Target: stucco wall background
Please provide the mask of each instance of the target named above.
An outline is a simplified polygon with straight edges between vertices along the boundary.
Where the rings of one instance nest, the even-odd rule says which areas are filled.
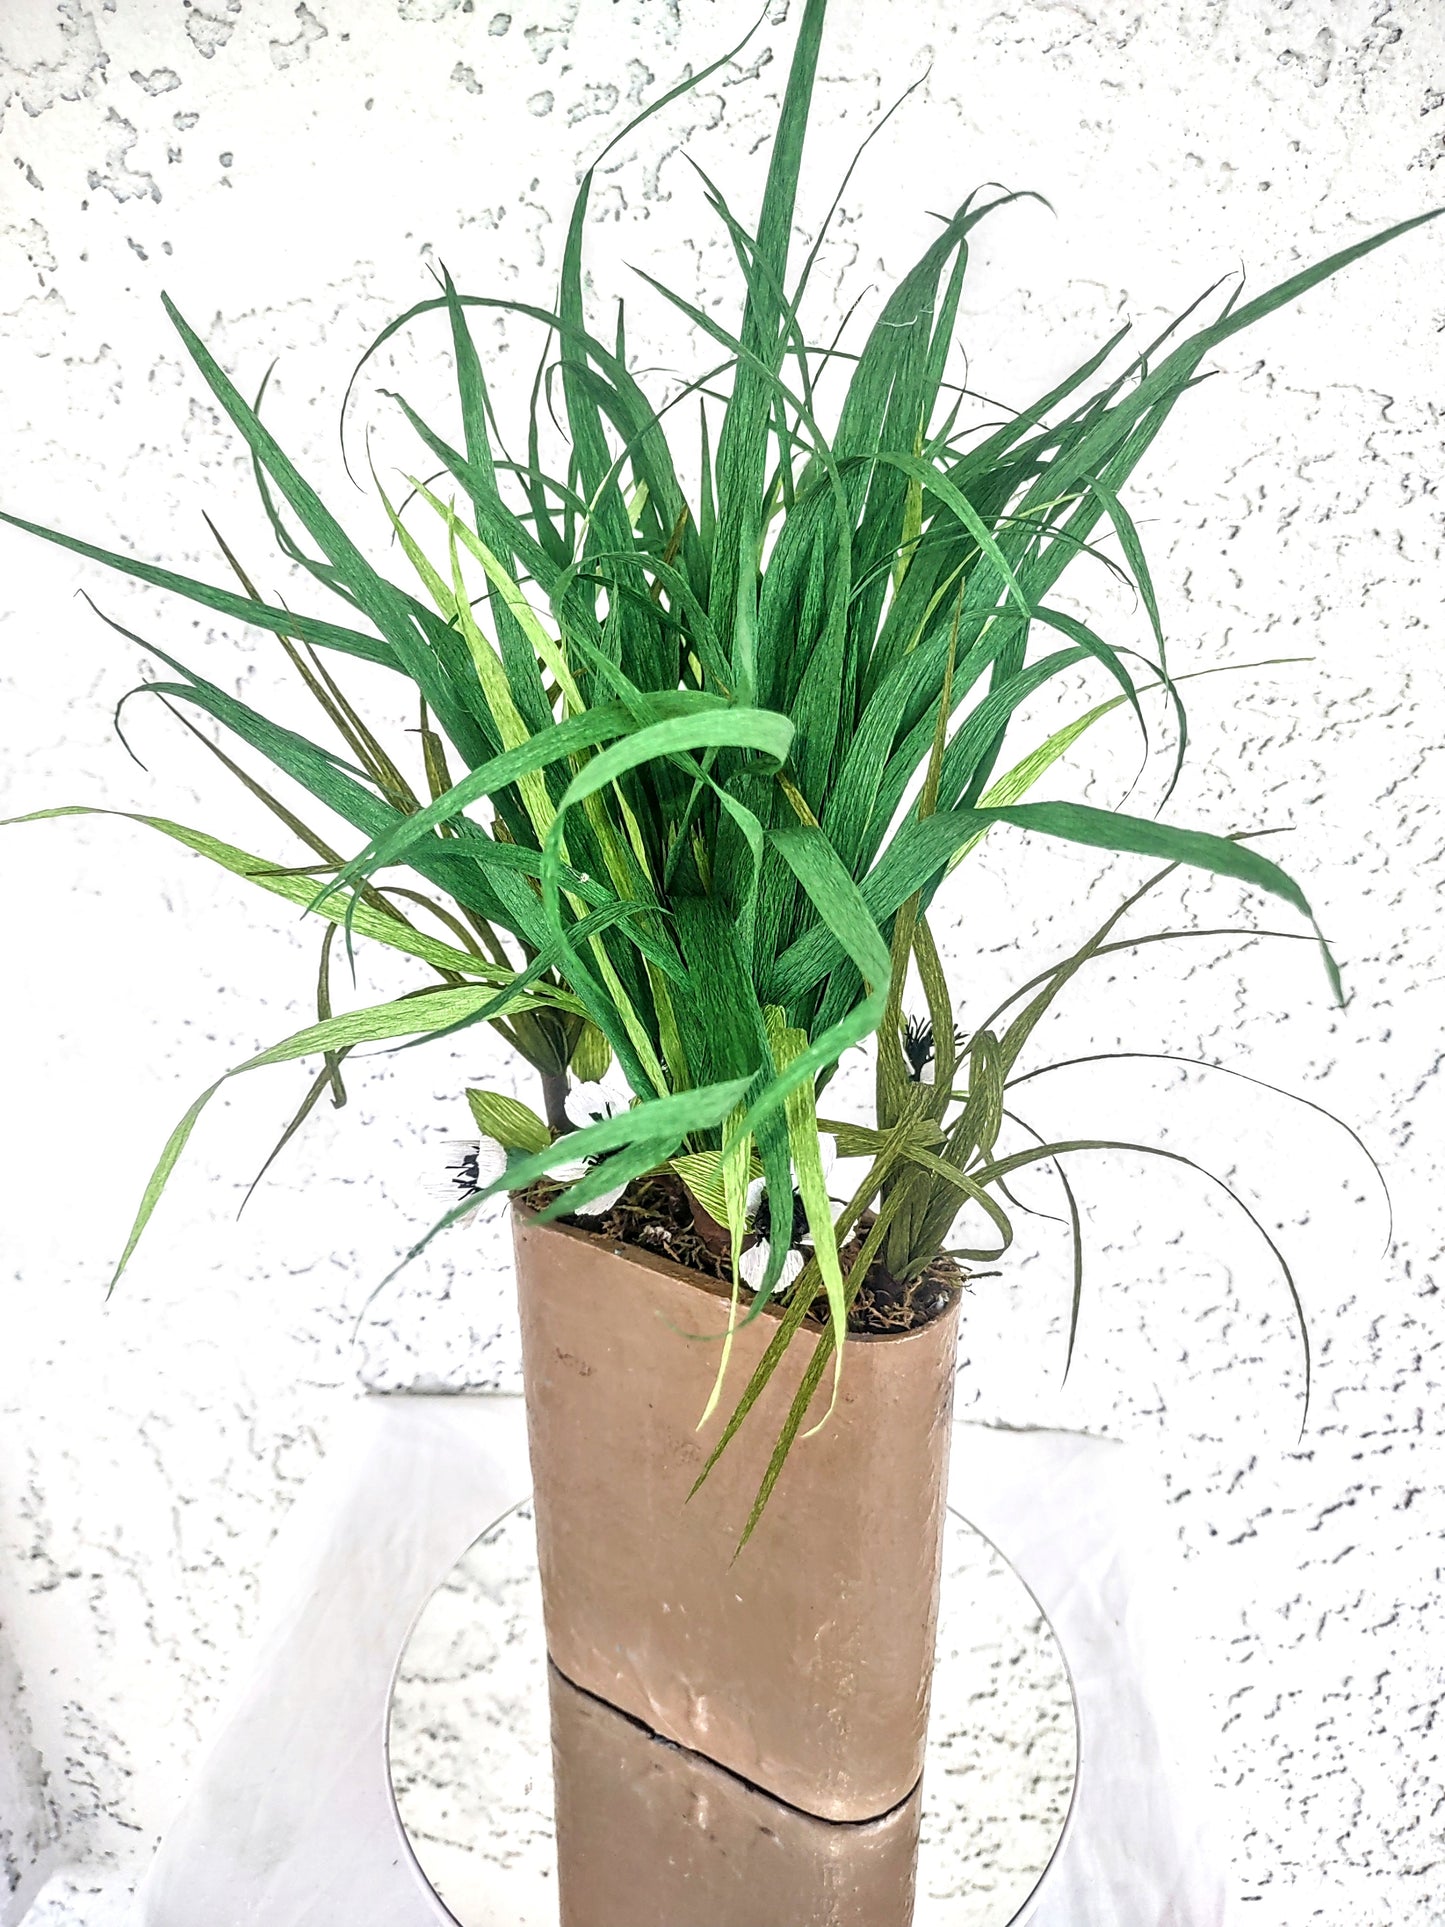
[[[1353,1001],[1337,1012],[1308,945],[1202,941],[1115,960],[1050,1022],[1038,1061],[1090,1049],[1175,1048],[1296,1088],[1357,1126],[1389,1170],[1396,1238],[1359,1155],[1315,1116],[1231,1080],[1127,1067],[1038,1081],[1026,1115],[1043,1129],[1167,1142],[1229,1174],[1290,1251],[1313,1327],[1317,1397],[1302,1441],[1299,1354],[1284,1288],[1249,1226],[1189,1176],[1122,1158],[1080,1170],[1091,1250],[1077,1362],[1061,1387],[1069,1256],[1058,1224],[1025,1218],[1008,1276],[978,1282],[969,1303],[958,1400],[974,1416],[1112,1430],[1145,1442],[1169,1484],[1191,1595],[1207,1617],[1212,1750],[1244,1914],[1259,1926],[1445,1921],[1440,1598],[1441,892],[1441,233],[1427,229],[1229,346],[1151,455],[1138,501],[1178,669],[1291,655],[1309,662],[1193,685],[1194,757],[1170,814],[1208,828],[1292,824],[1279,846],[1340,949]],[[357,1062],[347,1109],[319,1109],[236,1224],[240,1196],[305,1085],[294,1069],[242,1080],[215,1101],[125,1283],[107,1306],[102,1289],[151,1161],[180,1110],[217,1072],[309,1018],[315,946],[296,918],[137,826],[93,820],[4,833],[3,1343],[0,1347],[0,1835],[14,1918],[54,1867],[96,1869],[45,1917],[94,1921],[166,1824],[256,1614],[255,1572],[277,1522],[357,1388],[517,1383],[502,1221],[441,1244],[364,1313],[368,1293],[428,1216],[439,1142],[463,1128],[462,1080],[513,1075],[484,1044]],[[274,561],[243,458],[181,356],[157,298],[165,287],[247,388],[280,356],[268,412],[282,439],[380,554],[379,518],[341,472],[335,410],[361,348],[447,264],[464,288],[549,300],[577,171],[643,102],[739,37],[743,11],[704,0],[313,0],[16,0],[0,23],[1,506],[224,580],[202,508],[267,585],[317,605]],[[1253,286],[1441,197],[1445,152],[1445,17],[1426,0],[1236,0],[955,7],[836,0],[798,229],[809,237],[865,127],[927,65],[928,78],[868,152],[824,256],[816,327],[911,262],[940,210],[990,178],[1047,194],[980,231],[962,325],[975,387],[1022,404],[1129,317],[1149,331],[1242,263]],[[131,762],[108,720],[144,664],[73,592],[232,686],[297,716],[273,647],[6,531],[0,580],[0,815],[72,800],[171,814],[287,860],[284,836],[154,704],[130,706]],[[692,369],[698,347],[624,266],[639,261],[706,303],[724,286],[728,256],[679,150],[687,144],[743,211],[755,206],[791,32],[781,0],[740,61],[618,147],[599,177],[589,238],[599,303],[623,291],[639,364]],[[972,1013],[1088,933],[1141,870],[1000,835],[962,871],[939,924]],[[1181,880],[1140,926],[1289,922],[1226,884]],[[1135,771],[1136,739],[1113,721],[1049,792],[1116,802]],[[443,408],[439,335],[418,329],[377,378]],[[504,414],[525,398],[533,338],[501,321],[482,330]],[[1143,640],[1140,613],[1096,571],[1075,585],[1116,640]],[[414,461],[371,384],[353,408],[393,471]],[[417,981],[362,952],[358,1001]]]

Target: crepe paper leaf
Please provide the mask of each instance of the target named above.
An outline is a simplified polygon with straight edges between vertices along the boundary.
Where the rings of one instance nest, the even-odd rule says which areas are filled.
[[[579,1032],[570,1067],[575,1078],[580,1082],[599,1082],[606,1074],[612,1062],[612,1050],[602,1032],[589,1020],[584,1020]]]
[[[384,828],[407,819],[394,804],[375,795],[353,776],[341,760],[292,730],[282,728],[194,672],[159,648],[105,617],[109,624],[187,678],[185,684],[142,684],[144,692],[175,697],[201,707],[347,821],[372,836]],[[485,917],[510,915],[520,935],[542,935],[534,898],[501,875],[493,886],[459,849],[436,842],[413,857],[413,865],[426,879],[440,883],[462,906]],[[501,856],[488,849],[492,864],[501,864]],[[483,834],[468,824],[477,841]]]
[[[1005,1082],[1003,1052],[999,1038],[985,1026],[975,1032],[969,1043],[969,1079],[967,1099],[956,1129],[956,1136],[972,1156],[975,1151],[985,1157],[991,1155],[1001,1128]]]
[[[465,697],[441,655],[429,646],[426,631],[409,599],[374,569],[292,463],[167,295],[161,299],[193,362],[231,420],[332,567],[343,589],[390,644],[396,662],[417,686],[433,712],[459,745],[471,741]]]
[[[604,1194],[624,1187],[635,1178],[649,1174],[664,1166],[678,1140],[672,1133],[660,1138],[640,1140],[635,1144],[598,1159],[560,1195],[536,1213],[536,1222],[543,1224],[571,1215]]]
[[[1149,748],[1149,734],[1136,688],[1118,653],[1091,629],[1088,624],[1066,612],[1041,605],[1036,611],[1036,619],[1067,637],[1104,666],[1119,685],[1136,718],[1143,738],[1146,756]]]
[[[838,1156],[842,1158],[876,1157],[888,1152],[891,1165],[899,1163],[915,1148],[934,1152],[943,1141],[943,1130],[936,1120],[922,1113],[903,1118],[887,1131],[845,1120],[819,1117],[819,1131],[834,1138]]]
[[[981,1262],[992,1262],[1004,1255],[1012,1243],[1013,1231],[1006,1214],[977,1178],[966,1173],[945,1156],[916,1145],[908,1145],[901,1154],[904,1161],[959,1192],[982,1209],[998,1231],[1001,1241],[997,1249],[971,1249],[959,1254]]]
[[[834,1346],[830,1329],[819,1338],[803,1372],[799,1386],[792,1400],[735,1551],[735,1558],[743,1551],[755,1530],[770,1499],[823,1379]]]
[[[1057,731],[986,789],[980,799],[981,808],[1002,806],[1018,802],[1041,776],[1056,762],[1098,721],[1119,707],[1125,699],[1121,695],[1095,706]],[[988,836],[988,825],[966,839],[947,865],[950,872]]]
[[[819,1277],[815,1258],[805,1266],[778,1321],[777,1328],[688,1494],[694,1497],[745,1420],[777,1368],[787,1348],[808,1317]],[[835,1233],[840,1249],[894,1168],[911,1124],[905,1124],[882,1136],[881,1147],[869,1171],[838,1218]],[[850,1302],[864,1279],[891,1220],[892,1203],[885,1200],[844,1283]],[[789,1413],[788,1427],[774,1455],[778,1471],[796,1434],[812,1393],[799,1392]],[[818,1342],[820,1352],[832,1344],[831,1327],[823,1327]],[[820,1122],[820,1128],[834,1134],[840,1127]],[[753,1524],[761,1510],[761,1503],[755,1507]]]
[[[764,1166],[754,1164],[751,1134],[739,1131],[740,1112],[735,1110],[724,1125],[725,1151],[699,1154],[704,1158],[715,1158],[715,1169],[708,1190],[722,1208],[711,1214],[727,1229],[730,1251],[730,1269],[728,1317],[713,1384],[695,1427],[700,1432],[715,1413],[728,1374],[738,1329],[742,1282],[742,1257],[748,1230],[747,1213],[748,1181],[755,1169],[766,1183],[768,1173]],[[773,1271],[780,1276],[787,1241],[772,1238],[765,1277],[755,1291],[753,1304],[742,1324],[761,1314],[771,1297]],[[792,1196],[790,1187],[787,1192],[787,1209],[791,1214]],[[673,1170],[686,1161],[673,1159]]]
[[[956,809],[904,825],[875,869],[857,886],[870,913],[882,921],[917,889],[935,886],[962,839],[971,829],[1005,822],[1021,828],[1116,852],[1156,856],[1234,878],[1284,899],[1305,916],[1314,930],[1332,988],[1343,1001],[1338,968],[1301,889],[1282,868],[1233,839],[1073,803],[1043,803],[984,809]],[[797,997],[837,964],[837,945],[830,946],[824,933],[814,931],[790,947],[778,960],[769,994],[782,999]]]
[[[847,1306],[832,1209],[829,1201],[821,1156],[818,1123],[812,1081],[795,1085],[784,1102],[792,1165],[813,1244],[814,1255],[829,1307],[835,1366],[832,1395],[822,1423],[833,1414],[838,1396],[846,1335]],[[808,1049],[807,1032],[776,1021],[779,1011],[769,1029],[777,1071],[783,1075]]]
[[[826,838],[814,825],[802,824],[770,831],[769,840],[798,879],[823,922],[870,988],[851,1014],[819,1035],[750,1103],[739,1128],[752,1131],[795,1091],[838,1060],[845,1050],[874,1032],[886,1006],[891,970],[889,952],[861,894]]]
[[[593,708],[528,738],[526,742],[479,765],[421,812],[395,821],[383,835],[377,837],[338,874],[335,887],[344,888],[356,879],[406,858],[438,827],[453,820],[470,804],[495,795],[533,772],[543,770],[574,755],[629,735],[634,721],[622,704],[610,704]],[[659,694],[654,700],[662,717],[680,719],[727,708],[720,699],[698,692],[678,691]]]
[[[669,1167],[682,1182],[697,1202],[719,1226],[727,1227],[728,1207],[723,1178],[723,1160],[719,1150],[683,1154],[670,1160]]]
[[[994,1017],[1039,984],[1048,988],[1010,1027],[1004,1041],[1004,1053],[1011,1067],[1038,1018],[1084,962],[1161,943],[1201,939],[1235,938],[1280,940],[1290,942],[1314,942],[1309,933],[1248,926],[1224,926],[1174,929],[1104,942],[1092,939],[1079,954],[1040,973],[1012,993]]]
[[[1112,488],[1097,475],[1083,478],[1103,505],[1114,527],[1150,621],[1162,666],[1166,661],[1166,643],[1158,603],[1144,550],[1132,518]]]
[[[773,396],[766,374],[777,352],[780,315],[774,282],[750,278],[740,337],[751,358],[738,367],[719,438],[716,459],[717,523],[709,609],[717,629],[732,651],[736,691],[746,700],[756,687],[756,599],[750,574],[761,536],[759,508]],[[785,272],[804,142],[826,11],[825,0],[806,0],[774,139],[758,228],[758,253]]]
[[[559,965],[561,947],[546,943],[522,970],[517,971],[489,1000],[476,1006],[441,1029],[415,1041],[435,1042],[482,1023],[496,1024],[502,1015],[509,1014],[532,1023],[547,1021],[551,1008],[562,1008],[551,994],[550,973]],[[587,915],[571,926],[574,942],[595,943],[604,931],[618,926],[636,914],[637,907],[615,901]],[[556,1055],[555,1050],[545,1053],[549,1063]],[[580,1008],[577,999],[569,999],[570,1005]]]
[[[290,635],[279,635],[282,649],[311,694],[364,769],[401,808],[415,801],[396,767],[336,684],[309,642],[299,645]],[[332,587],[336,587],[330,571],[306,560],[286,539],[279,516],[275,513],[260,465],[253,465],[272,523],[285,549]],[[203,510],[203,519],[242,586],[255,603],[263,598],[210,517]],[[215,749],[199,731],[199,738]],[[93,598],[84,598],[95,608]]]
[[[508,1152],[534,1154],[543,1150],[552,1142],[552,1135],[541,1118],[525,1104],[507,1094],[468,1088],[466,1095],[473,1118],[480,1132],[498,1142]]]
[[[980,1028],[992,1028],[1016,1002],[1040,985],[1038,993],[1008,1026],[1000,1042],[1004,1071],[1010,1073],[1030,1035],[1052,1003],[1085,963],[1114,951],[1141,947],[1156,942],[1175,941],[1185,937],[1231,935],[1282,937],[1309,941],[1303,934],[1254,929],[1167,931],[1109,942],[1110,934],[1133,908],[1171,875],[1178,866],[1171,864],[1153,874],[1125,898],[1076,952],[1009,993],[984,1021]]]
[[[821,1330],[812,1356],[808,1361],[741,1535],[735,1557],[745,1548],[765,1509],[815,1395],[833,1349],[833,1334],[831,1327]],[[884,1202],[849,1271],[846,1288],[850,1305],[864,1281],[889,1229],[898,1204],[897,1194]]]
[[[728,1324],[715,1384],[698,1423],[698,1431],[710,1420],[723,1391],[737,1329],[742,1279],[742,1254],[748,1230],[748,1207],[751,1184],[756,1174],[762,1177],[766,1189],[775,1192],[782,1177],[783,1151],[776,1131],[770,1128],[763,1134],[763,1159],[754,1158],[752,1134],[740,1130],[741,1106],[726,1119],[721,1133],[726,1147],[719,1159],[726,1227],[729,1235],[731,1271]],[[770,1037],[774,1011],[764,1012],[764,1025]],[[754,1310],[760,1311],[765,1299],[761,1289],[756,1295]],[[772,1272],[773,1251],[763,1279]],[[789,1189],[786,1209],[791,1212],[792,1197]],[[787,1240],[769,1240],[781,1249]]]
[[[318,968],[317,997],[317,1018],[323,1022],[334,1014],[330,992],[330,958],[337,926],[330,922],[324,931]],[[341,1054],[332,1052],[326,1054],[325,1067],[333,1092],[334,1108],[343,1108],[347,1101],[347,1095],[340,1073]]]
[[[934,1043],[934,1083],[939,1090],[951,1090],[957,1066],[957,1047],[954,1012],[942,961],[926,919],[921,916],[917,920],[913,940],[913,953],[927,1002]]]
[[[748,1074],[752,1097],[768,1087],[776,1072],[767,1023],[727,910],[708,897],[674,896],[671,909],[690,994],[679,1006],[684,1044],[696,1077],[706,1082]],[[739,1116],[727,1119],[722,1144],[722,1171],[728,1226],[734,1242],[735,1286],[745,1225],[747,1178],[755,1137]],[[764,1121],[755,1138],[771,1211],[782,1221],[792,1211],[793,1181],[785,1119],[775,1111]],[[750,1322],[763,1311],[781,1275],[787,1249],[785,1241],[770,1240],[768,1259],[742,1323]],[[729,1339],[717,1375],[719,1385],[732,1351]]]
[[[875,457],[878,461],[901,469],[956,517],[998,574],[1008,594],[1026,620],[1038,614],[1001,548],[968,498],[945,476],[919,456],[884,449]]]
[[[599,752],[575,774],[561,797],[543,848],[542,875],[544,902],[555,933],[565,942],[558,909],[563,822],[568,810],[644,764],[678,752],[710,747],[730,747],[751,751],[780,766],[792,743],[794,731],[790,719],[772,712],[736,707],[721,707],[678,716],[637,730]]]
[[[503,605],[530,647],[554,676],[572,714],[580,714],[586,706],[560,643],[545,630],[515,578],[493,551],[457,519],[454,509],[413,478],[411,487],[447,522],[449,537],[459,541],[481,564],[490,584],[498,591]]]
[[[890,961],[891,980],[877,1046],[875,1108],[879,1123],[886,1128],[917,1101],[910,1087],[912,1081],[902,1048],[902,1000],[910,962],[914,954],[922,899],[916,893],[902,905],[893,927]],[[918,821],[934,815],[937,809],[952,701],[964,588],[961,582],[956,596],[927,769],[916,810]],[[952,1022],[950,1014],[945,1034],[949,1053],[949,1076],[944,1091],[952,1080]],[[930,1001],[934,999],[942,974],[935,956]],[[886,1257],[891,1263],[903,1241],[896,1235]],[[945,1101],[940,1090],[938,1098],[938,1115]]]

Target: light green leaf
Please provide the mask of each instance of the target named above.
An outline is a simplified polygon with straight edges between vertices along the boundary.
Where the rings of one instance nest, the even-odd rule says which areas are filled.
[[[470,1109],[480,1132],[496,1141],[508,1152],[535,1154],[547,1148],[553,1138],[543,1120],[528,1106],[507,1094],[469,1088],[466,1093]]]

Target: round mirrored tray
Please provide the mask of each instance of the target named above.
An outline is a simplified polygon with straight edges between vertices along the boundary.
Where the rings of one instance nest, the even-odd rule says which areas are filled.
[[[460,1927],[558,1927],[557,1844],[554,1821],[553,1736],[558,1675],[550,1695],[531,1508],[523,1504],[482,1535],[442,1582],[420,1614],[399,1664],[390,1711],[389,1769],[401,1822],[421,1870]],[[1077,1747],[1075,1708],[1066,1667],[1051,1628],[1031,1594],[993,1546],[951,1511],[947,1519],[937,1664],[922,1795],[914,1927],[1012,1927],[1023,1920],[1062,1838],[1073,1794]]]

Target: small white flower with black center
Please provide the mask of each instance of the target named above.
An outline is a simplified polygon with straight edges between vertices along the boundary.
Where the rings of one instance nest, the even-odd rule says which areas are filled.
[[[577,1130],[623,1113],[630,1108],[631,1098],[627,1091],[619,1091],[604,1083],[591,1081],[574,1084],[569,1091],[565,1103],[566,1116]]]
[[[565,1107],[568,1118],[578,1131],[624,1112],[630,1107],[630,1096],[597,1082],[584,1082],[574,1085],[568,1094]],[[590,1217],[603,1215],[617,1203],[626,1188],[625,1184],[603,1192],[597,1197],[576,1207],[576,1215]],[[553,1167],[550,1175],[558,1184],[569,1185],[579,1182],[596,1160],[576,1158]]]
[[[745,1209],[746,1221],[756,1240],[741,1253],[739,1275],[754,1292],[760,1289],[771,1259],[774,1230],[771,1208],[762,1179],[755,1179],[748,1186]],[[778,1278],[772,1289],[772,1297],[783,1297],[796,1282],[813,1252],[813,1242],[802,1200],[797,1190],[795,1172],[792,1198],[792,1224],[787,1227],[788,1249]],[[825,1189],[834,1159],[832,1139],[820,1139]]]
[[[445,1179],[435,1190],[455,1202],[475,1197],[504,1173],[506,1168],[506,1154],[499,1141],[489,1137],[467,1140],[451,1140],[446,1144]]]
[[[451,1140],[446,1146],[445,1181],[436,1189],[454,1201],[474,1198],[506,1174],[509,1156],[500,1141],[489,1135],[467,1140]],[[627,1110],[631,1098],[596,1082],[575,1085],[567,1098],[567,1116],[578,1130]],[[580,1181],[595,1160],[576,1158],[557,1164],[549,1175],[565,1187]],[[618,1186],[577,1207],[575,1215],[589,1217],[604,1215],[620,1198],[626,1186]]]

